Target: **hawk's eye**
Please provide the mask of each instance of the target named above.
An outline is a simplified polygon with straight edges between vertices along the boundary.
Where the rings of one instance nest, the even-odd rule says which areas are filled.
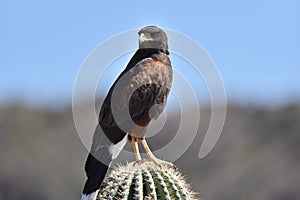
[[[152,32],[152,37],[154,38],[158,37],[158,32],[154,32],[153,34]]]

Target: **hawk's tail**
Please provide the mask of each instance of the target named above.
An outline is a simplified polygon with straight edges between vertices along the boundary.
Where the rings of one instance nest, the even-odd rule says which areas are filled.
[[[87,177],[88,178],[86,182],[83,190],[83,194],[81,199],[87,200],[96,199],[97,193],[109,167],[109,165],[112,159],[107,147],[104,147],[99,150],[103,152],[96,152],[101,154],[101,160],[103,159],[107,160],[103,163],[96,158],[90,153],[89,154],[87,160],[85,164],[85,169]]]

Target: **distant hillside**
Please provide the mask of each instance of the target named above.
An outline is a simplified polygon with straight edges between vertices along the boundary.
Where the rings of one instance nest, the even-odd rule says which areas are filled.
[[[251,200],[255,199],[272,200],[293,200],[300,199],[299,185],[300,181],[300,106],[294,105],[289,105],[285,107],[271,110],[262,108],[229,106],[225,126],[219,141],[211,153],[205,158],[200,160],[197,155],[209,121],[210,115],[209,109],[202,108],[201,113],[201,125],[198,134],[189,150],[174,164],[185,174],[195,190],[199,193],[199,197],[210,200]],[[15,104],[0,107],[0,199],[11,200],[17,199],[34,200],[79,199],[85,177],[83,167],[87,152],[76,134],[71,109],[67,108],[65,110],[57,111],[37,109]],[[161,133],[149,139],[149,144],[155,150],[168,143],[172,138],[178,127],[179,117],[176,113],[168,118],[167,122]],[[130,151],[130,146],[125,147]]]

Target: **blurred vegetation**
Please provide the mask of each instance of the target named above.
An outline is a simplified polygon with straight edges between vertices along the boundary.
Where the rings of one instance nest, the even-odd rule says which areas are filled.
[[[279,108],[270,109],[261,107],[241,107],[232,105],[228,107],[227,117],[223,132],[217,144],[211,153],[203,159],[198,159],[198,152],[210,120],[210,110],[205,108],[201,108],[201,122],[198,134],[189,150],[174,164],[186,175],[194,190],[199,193],[198,197],[211,200],[236,200],[240,199],[289,200],[300,199],[299,185],[300,181],[300,105],[289,105]],[[31,200],[79,199],[85,179],[83,168],[87,153],[78,136],[73,121],[71,108],[66,108],[61,110],[39,109],[17,104],[0,105],[0,200],[12,200],[16,199]],[[164,128],[161,132],[148,140],[154,150],[159,148],[171,140],[178,127],[178,118],[175,112],[173,116],[169,116]],[[130,150],[130,146],[125,148]]]

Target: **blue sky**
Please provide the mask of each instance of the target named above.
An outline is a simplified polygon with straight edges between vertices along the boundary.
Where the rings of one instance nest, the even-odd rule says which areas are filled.
[[[289,101],[295,101],[300,99],[300,10],[300,2],[296,0],[278,1],[203,1],[161,1],[155,0],[147,2],[139,1],[101,1],[97,0],[81,1],[56,1],[29,1],[3,0],[0,4],[0,22],[1,26],[0,37],[0,102],[8,102],[18,99],[27,103],[41,105],[57,105],[67,103],[71,101],[73,85],[78,69],[90,52],[100,43],[109,37],[123,31],[144,26],[150,24],[179,31],[191,37],[204,47],[219,69],[225,85],[228,100],[244,104],[279,104]],[[120,66],[121,71],[125,66]]]

